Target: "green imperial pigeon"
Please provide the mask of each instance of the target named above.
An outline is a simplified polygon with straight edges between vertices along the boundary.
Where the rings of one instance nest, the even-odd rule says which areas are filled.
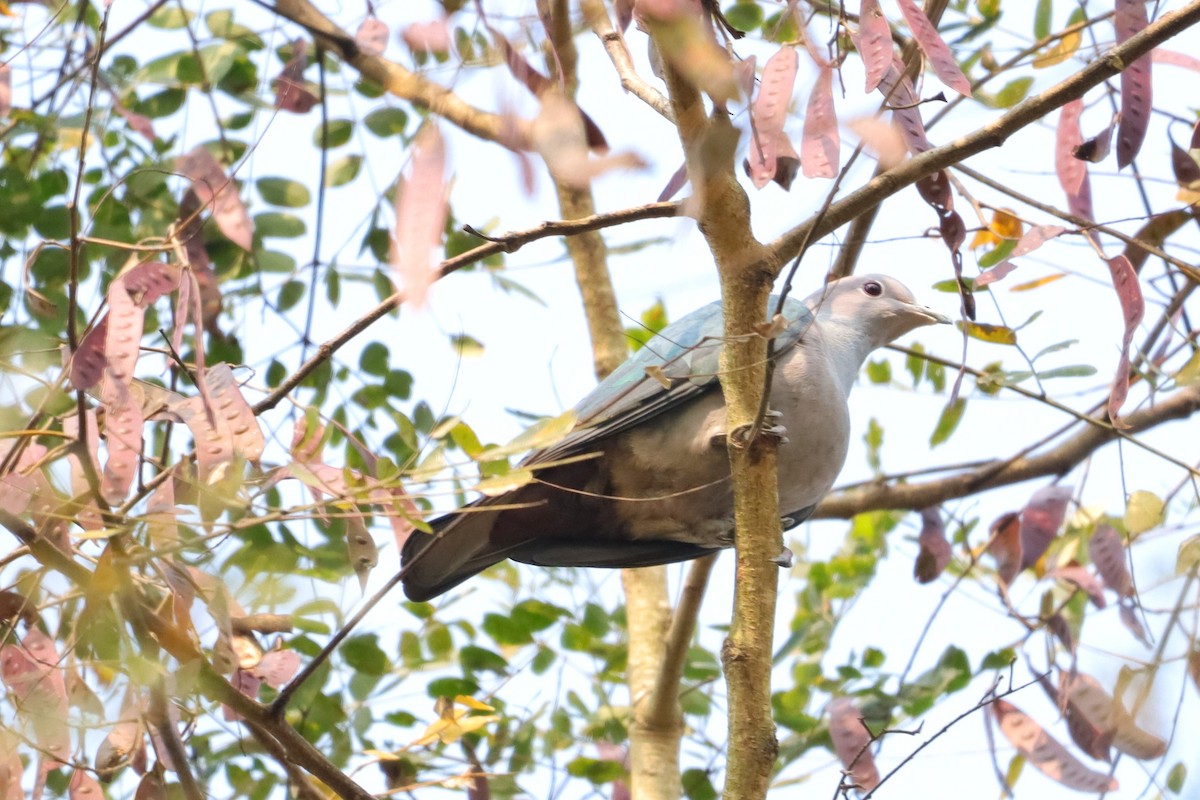
[[[433,535],[413,533],[402,548],[403,588],[410,600],[424,601],[443,593],[486,568],[507,558],[534,565],[621,568],[650,566],[696,558],[733,544],[733,514],[725,408],[717,377],[723,324],[722,305],[715,301],[668,326],[604,380],[574,408],[577,424],[564,439],[527,457],[522,465],[535,468],[535,480],[503,495],[485,497],[432,522]],[[847,455],[850,426],[847,398],[870,352],[921,326],[950,320],[917,303],[908,288],[888,276],[862,275],[833,281],[804,301],[789,299],[782,310],[787,326],[775,339],[773,380],[767,433],[778,437],[778,497],[788,528],[804,520],[834,483]]]

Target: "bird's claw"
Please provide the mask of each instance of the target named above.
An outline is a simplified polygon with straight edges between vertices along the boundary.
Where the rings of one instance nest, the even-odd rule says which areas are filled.
[[[776,446],[789,443],[786,427],[780,424],[761,425],[757,430],[757,436],[775,441]],[[754,428],[754,424],[747,424],[736,427],[730,434],[728,438],[739,446],[744,446],[749,440],[751,432]],[[765,421],[777,420],[782,416],[780,412],[774,411],[767,411],[764,417]],[[714,446],[724,443],[726,437],[718,435],[713,437],[709,440]]]
[[[790,549],[784,547],[781,552],[770,561],[781,568],[790,569],[794,564],[794,555]]]

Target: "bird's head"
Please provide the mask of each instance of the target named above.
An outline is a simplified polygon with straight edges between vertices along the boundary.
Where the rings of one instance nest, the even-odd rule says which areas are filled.
[[[868,338],[872,348],[882,346],[919,327],[939,323],[950,323],[950,319],[917,302],[909,289],[894,278],[882,275],[868,274],[844,278],[828,283],[804,301],[820,321],[835,323],[853,328]]]

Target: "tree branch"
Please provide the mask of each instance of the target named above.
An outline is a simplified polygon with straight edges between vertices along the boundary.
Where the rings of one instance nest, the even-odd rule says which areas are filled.
[[[1048,476],[1059,476],[1068,472],[1101,447],[1120,436],[1105,419],[1097,416],[1084,429],[1046,453],[987,463],[973,469],[932,481],[893,485],[868,485],[827,496],[817,507],[812,518],[849,518],[865,511],[888,509],[920,509],[990,489]],[[1138,433],[1170,421],[1188,418],[1200,411],[1200,383],[1178,391],[1147,408],[1137,410],[1123,417],[1128,433]]]
[[[1181,9],[1167,13],[1135,35],[1090,63],[1080,71],[1053,87],[1022,102],[991,123],[948,144],[926,151],[875,177],[864,186],[831,205],[823,215],[809,219],[785,233],[766,246],[770,259],[764,264],[775,273],[798,252],[806,238],[817,239],[826,235],[891,195],[927,176],[986,150],[1000,146],[1014,133],[1039,120],[1071,100],[1082,97],[1088,90],[1119,73],[1128,65],[1160,44],[1200,21],[1200,0],[1195,0]]]
[[[678,215],[680,204],[673,202],[660,202],[574,220],[548,221],[532,228],[495,237],[487,237],[487,243],[442,262],[438,269],[438,280],[464,267],[501,252],[510,253],[533,241],[552,236],[574,236],[585,232],[623,224],[635,220],[672,217]],[[399,308],[405,300],[405,293],[401,291],[391,295],[339,333],[319,346],[316,352],[285,380],[262,400],[253,406],[254,413],[258,415],[274,407],[315,370],[343,346],[385,315]]]
[[[626,92],[632,94],[669,121],[674,122],[674,117],[669,101],[655,88],[646,82],[636,71],[624,37],[613,26],[607,10],[601,0],[583,0],[582,7],[585,19],[601,42],[611,61]]]
[[[277,0],[273,6],[259,0],[256,1],[283,17],[307,29],[322,47],[338,55],[361,74],[393,94],[441,117],[465,131],[482,139],[521,149],[529,149],[529,121],[518,118],[507,119],[498,114],[481,110],[469,104],[449,89],[420,76],[385,58],[362,52],[352,37],[306,0]]]
[[[692,562],[678,603],[671,616],[670,625],[666,638],[661,668],[646,707],[647,716],[655,721],[666,722],[679,715],[679,690],[688,649],[695,631],[699,611],[717,555],[713,554],[696,560]]]

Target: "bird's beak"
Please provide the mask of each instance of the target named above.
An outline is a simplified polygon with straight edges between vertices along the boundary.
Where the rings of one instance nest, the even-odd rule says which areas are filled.
[[[916,314],[923,317],[929,321],[925,324],[952,324],[952,320],[948,317],[933,310],[927,307],[917,306],[913,305],[912,309]]]

